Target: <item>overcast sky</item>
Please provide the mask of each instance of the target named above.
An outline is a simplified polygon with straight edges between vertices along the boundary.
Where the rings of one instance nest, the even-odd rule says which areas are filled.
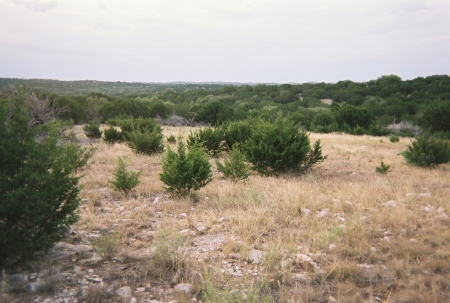
[[[336,82],[340,80],[367,81],[385,75],[396,74],[405,80],[439,74],[450,74],[450,0],[206,0],[13,0],[0,0],[0,77],[56,79],[61,80],[87,80],[157,82],[184,81],[193,82],[208,81],[255,82]]]

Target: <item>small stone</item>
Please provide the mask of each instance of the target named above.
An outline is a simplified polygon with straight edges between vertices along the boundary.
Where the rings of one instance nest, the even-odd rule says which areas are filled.
[[[181,213],[180,215],[179,213],[179,218],[182,219],[186,218],[187,216],[187,214],[185,213]]]
[[[327,209],[326,209],[322,211],[317,214],[317,217],[320,218],[324,217],[328,214],[329,210]]]
[[[241,259],[241,255],[238,253],[232,253],[229,255],[231,259],[233,259],[237,260]]]
[[[419,197],[423,198],[427,198],[432,196],[431,195],[430,193],[421,193],[419,196]]]
[[[153,201],[152,203],[154,204],[158,204],[159,202],[159,196],[157,196]]]
[[[294,256],[294,262],[300,267],[306,270],[310,270],[312,271],[316,270],[317,266],[317,265],[309,256],[302,254],[298,254]]]
[[[312,212],[310,209],[306,208],[301,208],[301,213],[305,216],[310,216]]]
[[[418,241],[416,239],[412,238],[408,240],[412,243],[417,243]]]
[[[228,265],[229,263],[229,262],[224,260],[223,262],[222,260],[222,265]]]
[[[329,302],[333,303],[338,301],[334,298],[335,297],[329,296],[328,301]]]
[[[130,303],[137,303],[137,299],[133,297],[132,299],[131,297]]]
[[[334,251],[336,249],[336,245],[334,244],[330,244],[329,247],[329,251]]]
[[[38,292],[46,286],[46,283],[42,281],[38,281],[31,283],[26,286],[26,291],[29,293],[34,293]]]
[[[176,285],[175,285],[174,289],[176,292],[189,294],[191,293],[193,288],[192,284],[186,283],[181,283]]]
[[[196,228],[199,233],[204,233],[206,232],[206,228],[202,222],[198,222],[197,228]]]
[[[424,206],[423,209],[425,212],[432,212],[433,211],[432,207],[428,206]]]
[[[297,281],[303,283],[308,283],[308,279],[307,278],[304,274],[296,273],[297,274],[293,274],[291,278],[293,281]]]
[[[37,279],[38,275],[37,273],[32,273],[31,275],[30,273],[28,277],[29,281],[33,281]]]
[[[226,220],[226,218],[224,217],[220,217],[218,220],[219,224],[220,223]]]
[[[132,296],[132,292],[130,287],[126,286],[128,287],[123,287],[119,288],[116,292],[117,295],[123,298],[130,298]]]
[[[264,255],[264,252],[260,250],[251,250],[249,253],[248,257],[248,261],[250,261],[252,263],[257,264],[262,262],[262,259]]]
[[[190,231],[190,229],[183,229],[185,230],[181,230],[180,233],[181,234],[188,234]]]
[[[385,202],[385,206],[394,207],[398,206],[397,205],[397,202],[393,200],[388,201],[386,204]]]
[[[138,287],[137,289],[136,287],[136,292],[145,292],[145,287]]]

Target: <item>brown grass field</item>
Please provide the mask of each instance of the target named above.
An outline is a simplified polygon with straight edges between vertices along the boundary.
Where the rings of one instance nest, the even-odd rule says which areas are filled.
[[[69,241],[94,245],[104,257],[94,268],[110,292],[123,286],[146,290],[134,295],[139,303],[151,298],[163,302],[307,302],[450,302],[450,165],[443,165],[433,169],[424,169],[408,166],[399,154],[412,140],[402,137],[398,143],[391,143],[387,137],[354,136],[343,134],[310,134],[311,142],[320,139],[328,159],[305,174],[287,174],[265,177],[254,174],[245,182],[235,183],[223,179],[213,163],[213,181],[189,198],[174,197],[166,193],[159,178],[163,154],[152,156],[136,155],[123,144],[109,145],[100,141],[88,141],[80,127],[74,130],[82,145],[96,148],[91,164],[81,172],[85,176],[81,179],[83,204],[80,208],[81,220],[72,227],[73,235]],[[128,199],[112,190],[109,183],[119,155],[123,158],[129,170],[142,170],[141,183]],[[122,302],[119,298],[90,290],[84,302]],[[188,135],[192,128],[178,128],[164,127],[164,136]],[[177,283],[190,283],[194,287],[190,295],[182,295],[172,289]],[[376,174],[375,169],[383,161],[392,167],[387,175]],[[251,250],[263,251],[261,260],[252,259]],[[99,243],[97,239],[111,239],[113,234],[118,237],[108,245]],[[200,221],[207,230],[197,231]]]

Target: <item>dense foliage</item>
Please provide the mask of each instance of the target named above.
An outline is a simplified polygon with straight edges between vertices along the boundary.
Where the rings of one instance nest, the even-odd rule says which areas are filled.
[[[1,100],[0,105],[0,268],[6,264],[32,257],[35,252],[46,250],[62,238],[62,230],[77,221],[78,217],[76,211],[80,203],[77,170],[81,165],[86,164],[87,160],[79,146],[73,144],[61,137],[58,125],[54,120],[34,128],[30,124],[30,118],[25,111],[27,104],[19,100],[11,101]]]
[[[81,123],[96,119],[102,121],[119,116],[151,118],[159,117],[163,119],[175,114],[192,123],[199,123],[215,125],[228,121],[240,121],[252,117],[261,117],[272,120],[285,116],[304,129],[317,132],[332,132],[336,131],[357,134],[386,135],[385,127],[393,123],[407,122],[411,125],[427,128],[432,132],[449,132],[448,115],[450,96],[450,77],[446,74],[406,80],[394,75],[387,75],[371,81],[359,83],[347,80],[334,83],[313,83],[272,85],[262,84],[251,85],[241,84],[211,84],[207,83],[185,84],[173,83],[157,84],[87,81],[76,81],[68,82],[45,80],[23,80],[24,85],[40,90],[39,97],[49,100],[65,108],[62,118],[71,119],[76,123]],[[18,80],[16,79],[0,79],[0,87],[5,94]],[[417,130],[405,128],[398,135],[413,135]]]
[[[118,157],[118,163],[112,173],[115,179],[108,180],[114,190],[121,192],[124,196],[128,197],[130,192],[141,182],[139,178],[143,171],[140,170],[136,172],[127,171],[126,166],[121,157]]]

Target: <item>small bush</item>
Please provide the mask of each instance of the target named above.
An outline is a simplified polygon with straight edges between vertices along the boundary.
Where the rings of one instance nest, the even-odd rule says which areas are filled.
[[[450,145],[449,141],[441,139],[428,133],[424,133],[417,136],[415,140],[411,142],[407,149],[400,154],[405,158],[405,159],[408,164],[420,167],[425,167],[432,168],[438,165],[450,162]]]
[[[385,136],[389,134],[389,131],[380,126],[375,123],[372,123],[369,127],[367,131],[367,134],[374,136]]]
[[[241,150],[241,144],[245,142],[251,135],[252,124],[253,125],[259,121],[258,119],[250,119],[248,120],[238,121],[225,123],[220,126],[221,131],[222,130],[225,147],[228,151],[232,150],[234,146],[238,146]]]
[[[237,182],[241,180],[245,180],[249,177],[250,173],[250,164],[246,162],[245,155],[241,152],[236,144],[233,148],[225,158],[223,164],[216,159],[216,164],[219,171],[223,173],[224,178],[230,179],[234,182]]]
[[[162,131],[160,127],[156,127],[155,129],[151,130],[147,129],[139,130],[132,131],[127,133],[126,145],[132,149],[136,153],[150,155],[162,152],[164,149],[163,140],[163,136]]]
[[[120,235],[118,232],[114,232],[113,234],[109,234],[102,237],[96,240],[93,245],[98,254],[99,254],[110,260],[115,256],[119,249],[119,245]]]
[[[171,135],[166,138],[166,139],[168,143],[176,143],[176,137],[173,135]]]
[[[104,141],[111,144],[123,142],[123,136],[122,132],[119,131],[113,127],[111,127],[103,131],[104,139]]]
[[[187,154],[186,151],[185,144],[181,141],[178,142],[178,153],[174,152],[169,146],[167,149],[167,153],[165,158],[163,161],[163,171],[160,175],[160,180],[167,185],[166,189],[170,192],[180,195],[189,195],[192,190],[197,190],[205,186],[212,180],[211,165],[202,147],[196,144],[189,147]]]
[[[380,166],[376,167],[376,173],[377,173],[385,175],[390,172],[390,168],[391,166],[386,164],[382,161],[381,160]]]
[[[221,128],[215,128],[207,127],[205,128],[192,133],[192,131],[188,137],[187,143],[188,147],[198,144],[201,145],[210,156],[215,157],[219,155],[224,149],[223,142],[223,133]]]
[[[102,134],[102,133],[99,128],[100,126],[100,122],[96,120],[93,120],[88,123],[90,124],[85,125],[83,129],[84,129],[86,136],[90,139],[97,139],[101,138]]]
[[[137,172],[130,172],[126,170],[126,166],[121,157],[118,157],[118,164],[114,170],[113,169],[114,180],[108,180],[112,185],[113,189],[120,192],[125,196],[128,197],[130,192],[141,182],[139,178],[142,172],[141,170]]]
[[[399,137],[395,135],[392,135],[390,138],[390,142],[395,143],[400,141]]]
[[[323,161],[326,157],[322,157],[320,142],[317,141],[313,150],[311,150],[309,136],[304,132],[299,131],[295,124],[285,119],[277,119],[274,123],[266,122],[262,120],[253,126],[250,138],[243,144],[242,148],[245,153],[247,159],[258,172],[265,174],[275,171],[302,171],[309,168],[314,164]]]

